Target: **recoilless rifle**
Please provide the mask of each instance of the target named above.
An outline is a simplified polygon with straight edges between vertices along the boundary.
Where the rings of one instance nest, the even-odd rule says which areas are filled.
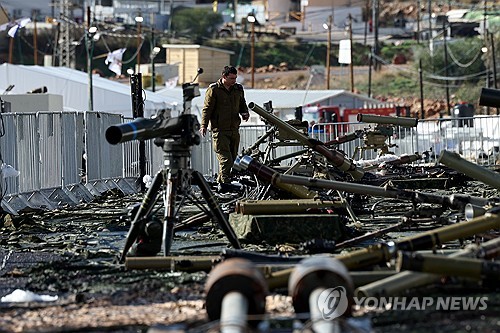
[[[190,168],[192,146],[200,144],[201,139],[198,132],[200,125],[196,116],[190,113],[192,99],[200,95],[199,90],[199,84],[194,82],[204,69],[200,68],[192,83],[183,83],[183,111],[179,117],[170,117],[163,109],[152,119],[138,118],[132,122],[111,126],[106,131],[106,138],[109,143],[116,144],[134,140],[143,140],[154,139],[154,144],[162,148],[164,155],[163,167],[156,174],[152,182],[135,214],[126,238],[125,244],[119,262],[125,262],[126,256],[135,244],[135,248],[129,253],[141,256],[155,255],[163,249],[164,257],[169,254],[172,243],[175,224],[179,221],[179,212],[182,204],[190,201],[199,207],[216,220],[234,248],[241,249],[240,244],[226,217],[219,206],[207,182],[201,173]],[[164,208],[163,224],[154,218],[154,206],[162,196]],[[205,208],[200,199],[193,194],[191,185],[197,185],[209,209]],[[175,200],[180,197],[180,201]]]

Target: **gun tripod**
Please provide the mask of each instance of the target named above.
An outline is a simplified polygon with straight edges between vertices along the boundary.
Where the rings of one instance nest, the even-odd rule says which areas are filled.
[[[199,124],[196,116],[186,114],[176,118],[176,123],[170,128],[180,135],[175,138],[158,138],[154,140],[155,145],[162,147],[164,154],[164,166],[157,172],[136,213],[126,238],[126,242],[120,260],[124,262],[126,255],[136,240],[140,237],[141,233],[148,233],[145,229],[148,222],[152,220],[153,210],[157,201],[162,197],[164,208],[162,238],[163,252],[165,256],[169,254],[173,239],[174,227],[179,220],[179,212],[182,205],[187,202],[192,202],[203,211],[216,220],[233,247],[237,249],[241,248],[237,237],[224,214],[220,208],[207,182],[201,173],[190,168],[191,150],[193,144],[198,144],[200,139],[198,134]],[[192,185],[197,185],[208,208],[203,205],[202,201],[195,194],[192,189]],[[149,235],[155,238],[159,235]]]

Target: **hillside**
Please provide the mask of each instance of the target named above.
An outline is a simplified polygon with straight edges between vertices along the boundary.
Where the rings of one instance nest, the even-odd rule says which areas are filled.
[[[403,89],[392,88],[399,82],[405,83],[407,78],[394,67],[383,67],[381,71],[373,73],[372,84],[372,97],[384,102],[410,106],[411,115],[420,118],[421,113],[420,92],[418,86],[412,91],[403,93]],[[307,89],[308,85],[310,90],[319,90],[326,89],[326,82],[324,72],[312,76],[309,70],[276,70],[271,72],[257,72],[254,76],[254,87],[258,89],[284,89],[288,90],[299,89]],[[445,100],[437,94],[432,95],[429,91],[432,87],[424,89],[424,102],[425,118],[435,118],[448,113]],[[332,68],[330,89],[341,89],[350,90],[350,82],[349,71],[347,67],[341,68]],[[354,69],[354,92],[368,95],[368,67],[360,66]],[[247,87],[251,87],[251,76],[245,68],[239,75],[244,78],[243,84]],[[481,114],[484,110],[477,104],[478,98],[472,97],[468,102],[476,105],[476,114]],[[477,86],[463,89],[475,90],[475,94],[471,92],[471,96],[478,96],[481,87],[481,83]],[[451,106],[463,101],[452,94],[450,98]],[[406,68],[409,66],[400,66]]]

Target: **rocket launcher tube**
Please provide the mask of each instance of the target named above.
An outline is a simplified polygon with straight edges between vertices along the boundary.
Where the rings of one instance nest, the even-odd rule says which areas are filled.
[[[441,152],[438,162],[443,164],[462,173],[475,179],[479,180],[488,185],[492,187],[500,190],[500,173],[492,171],[486,168],[480,166],[474,163],[468,161],[460,157],[460,155],[456,153],[445,150]]]
[[[326,147],[323,142],[309,138],[291,125],[271,114],[261,107],[251,101],[248,106],[252,110],[271,123],[276,126],[281,130],[293,136],[299,142],[326,157],[326,159],[339,169],[348,173],[355,179],[360,179],[364,176],[364,171],[357,167],[352,160],[349,159],[339,152],[335,150],[331,150]]]
[[[418,122],[417,118],[398,117],[382,116],[378,115],[358,114],[356,119],[360,122],[373,123],[381,124],[396,125],[406,127],[416,127]]]
[[[244,156],[237,160],[238,168],[243,168],[255,173],[258,177],[270,182],[275,186],[282,188],[283,186],[288,187],[292,184],[306,186],[311,186],[367,195],[397,199],[410,200],[414,202],[425,203],[440,204],[458,210],[463,210],[468,202],[481,207],[490,203],[490,199],[458,194],[454,194],[450,196],[446,196],[400,189],[392,189],[384,187],[328,180],[292,175],[281,174],[273,169],[262,164],[249,156]]]
[[[391,198],[409,200],[416,202],[425,203],[441,204],[454,209],[462,210],[468,202],[473,202],[477,205],[485,205],[489,203],[490,199],[484,198],[472,197],[465,195],[454,194],[450,196],[446,196],[400,189],[392,189],[384,187],[329,180],[319,179],[308,177],[281,174],[274,177],[276,183],[284,183],[293,184],[331,189],[352,193]]]
[[[397,242],[391,242],[387,244],[382,243],[336,256],[336,258],[345,264],[348,269],[357,269],[368,266],[385,262],[393,258],[398,250],[405,251],[412,251],[431,248],[449,241],[467,237],[493,229],[497,230],[500,229],[500,207],[487,213],[483,216],[474,219],[470,221],[466,221],[445,226],[412,236],[403,239]],[[287,279],[292,270],[290,269],[274,272],[268,279],[269,288],[285,287]]]
[[[396,261],[396,270],[401,271],[408,270],[450,276],[455,276],[472,278],[477,280],[488,279],[500,280],[500,263],[496,262],[490,262],[485,260],[469,258],[452,258],[444,256],[408,252],[400,251]]]
[[[355,293],[357,297],[390,296],[398,295],[410,288],[417,288],[435,282],[438,277],[434,274],[408,271],[404,271],[397,274],[380,279],[360,286],[356,289]],[[479,246],[471,245],[464,249],[445,256],[445,258],[455,258],[474,257],[484,259],[489,259],[494,258],[500,254],[500,237],[497,238],[486,242]]]

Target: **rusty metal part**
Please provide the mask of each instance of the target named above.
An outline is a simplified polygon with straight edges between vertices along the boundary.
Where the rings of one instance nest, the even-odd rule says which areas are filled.
[[[211,272],[205,284],[207,314],[210,320],[217,320],[221,318],[222,310],[227,311],[222,307],[224,298],[230,293],[240,293],[248,302],[248,315],[260,315],[265,313],[265,302],[268,291],[267,285],[263,275],[251,262],[245,259],[237,258],[231,258],[217,265]]]
[[[443,164],[464,174],[472,178],[479,180],[488,185],[496,189],[500,189],[500,173],[491,170],[468,161],[460,157],[460,155],[456,153],[445,150],[441,152],[438,162]]]

